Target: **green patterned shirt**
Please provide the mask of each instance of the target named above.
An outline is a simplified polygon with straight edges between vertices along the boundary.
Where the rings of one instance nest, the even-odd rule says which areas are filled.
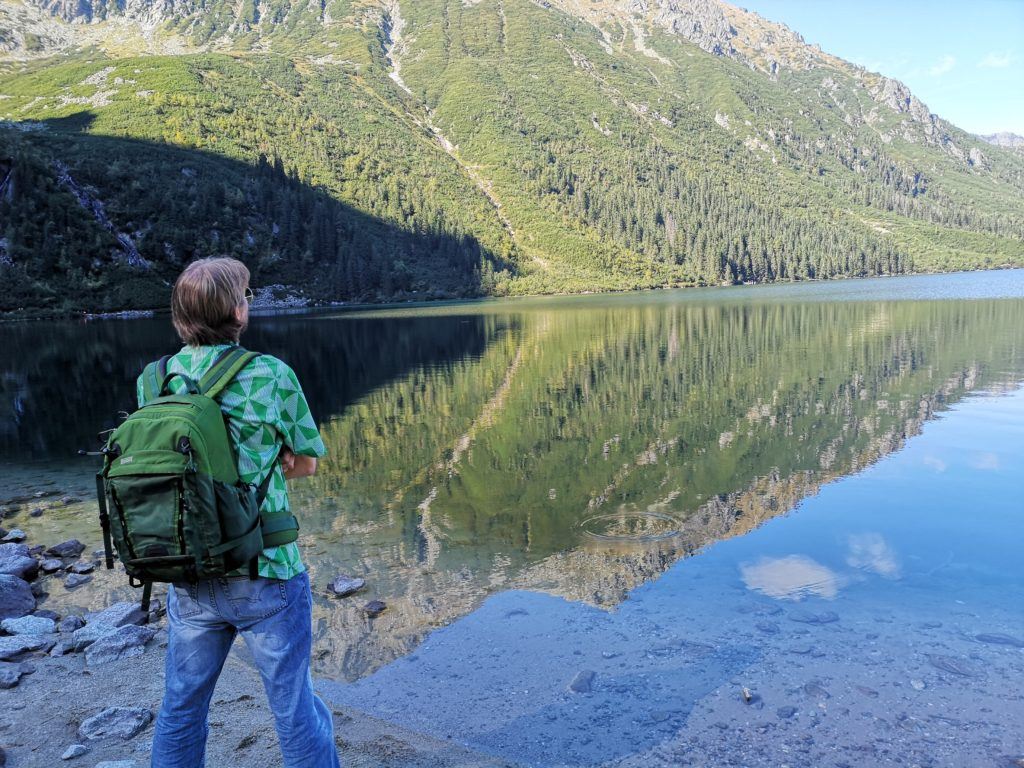
[[[229,438],[237,448],[239,476],[244,483],[260,484],[269,472],[273,473],[261,510],[270,513],[290,510],[286,481],[280,463],[275,460],[282,444],[298,455],[317,457],[325,455],[325,447],[295,374],[287,364],[270,355],[261,355],[241,370],[217,398],[227,420]],[[258,559],[258,572],[263,578],[288,579],[304,571],[297,543],[265,548]],[[228,344],[214,346],[184,347],[168,361],[167,372],[180,372],[198,381]],[[145,402],[142,376],[136,386],[140,406]],[[173,379],[170,387],[178,393],[185,385],[180,379]]]

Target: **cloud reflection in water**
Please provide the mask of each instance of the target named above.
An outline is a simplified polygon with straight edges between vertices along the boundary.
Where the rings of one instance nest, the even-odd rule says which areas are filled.
[[[779,558],[763,558],[754,564],[745,564],[740,566],[741,575],[747,588],[777,599],[799,600],[813,595],[829,599],[836,598],[840,587],[840,581],[836,573],[827,567],[807,557],[800,555],[792,555]]]

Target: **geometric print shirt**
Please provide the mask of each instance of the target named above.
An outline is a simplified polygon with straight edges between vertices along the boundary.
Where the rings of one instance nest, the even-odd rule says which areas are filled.
[[[298,455],[321,457],[327,452],[294,372],[287,364],[270,355],[260,355],[241,370],[217,398],[225,416],[230,440],[237,450],[239,476],[243,482],[259,485],[270,471],[272,475],[261,512],[287,512],[290,508],[286,481],[277,456],[282,444]],[[296,541],[288,544],[265,548],[258,558],[258,575],[268,578],[285,580],[305,571]],[[186,346],[168,360],[167,370],[184,374],[198,382],[228,344],[200,346]],[[137,381],[137,396],[141,408],[144,400],[143,376]],[[171,381],[171,389],[179,393],[184,390],[184,382],[176,378]]]

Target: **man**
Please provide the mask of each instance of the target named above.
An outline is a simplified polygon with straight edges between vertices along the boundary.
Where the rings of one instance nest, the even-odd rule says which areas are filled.
[[[155,728],[151,768],[195,768],[204,765],[208,710],[216,681],[237,633],[245,639],[262,678],[273,715],[286,768],[338,768],[331,713],[313,692],[310,671],[311,633],[311,596],[308,575],[295,542],[262,550],[257,563],[257,579],[247,572],[222,578],[172,585],[168,590],[169,641],[166,662],[165,694]],[[268,490],[260,511],[279,514],[289,509],[286,480],[313,475],[325,449],[294,372],[281,360],[262,354],[240,371],[218,398],[237,457],[241,481],[259,485],[270,474]],[[239,260],[213,257],[191,263],[179,277],[172,291],[172,323],[185,346],[168,361],[166,369],[198,380],[228,346],[237,344],[248,323],[249,271]],[[137,392],[141,406],[144,394],[141,376]]]

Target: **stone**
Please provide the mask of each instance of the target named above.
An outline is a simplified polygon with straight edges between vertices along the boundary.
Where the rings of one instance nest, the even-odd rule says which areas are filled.
[[[928,660],[932,666],[942,671],[959,676],[968,677],[973,677],[978,674],[974,667],[965,661],[949,656],[941,654],[928,654]]]
[[[88,749],[85,745],[79,744],[72,744],[64,752],[61,757],[62,760],[70,760],[88,753]]]
[[[65,588],[69,590],[74,589],[92,580],[92,576],[72,573],[68,575],[64,581]]]
[[[790,620],[802,623],[816,625],[831,623],[839,620],[839,615],[832,611],[826,611],[818,613],[807,611],[794,611],[787,616]]]
[[[75,645],[71,635],[65,634],[60,636],[60,637],[50,651],[49,655],[52,657],[60,657],[66,655],[75,651]]]
[[[25,671],[20,664],[4,662],[0,662],[0,689],[8,689],[17,685]]]
[[[76,558],[80,556],[85,549],[85,545],[76,539],[72,539],[53,546],[46,550],[46,554],[53,557],[62,558]]]
[[[57,627],[60,632],[73,632],[85,626],[85,622],[80,616],[70,615],[60,621]]]
[[[44,508],[40,507],[35,507],[29,512],[30,517],[37,518],[44,514]]]
[[[1019,638],[1005,634],[999,633],[983,633],[975,636],[975,640],[983,643],[1005,645],[1018,648],[1024,648],[1024,641]]]
[[[112,634],[120,628],[111,625],[100,623],[87,623],[85,626],[73,632],[72,637],[73,650],[77,652],[82,651],[89,646],[101,638]]]
[[[36,609],[32,615],[34,616],[51,619],[56,622],[60,619],[60,615],[56,612],[51,610],[45,609]]]
[[[144,654],[144,645],[155,636],[155,629],[133,625],[128,625],[119,628],[115,631],[98,639],[87,647],[85,652],[86,662],[88,666],[96,666]]]
[[[56,627],[55,623],[52,619],[38,616],[29,615],[24,617],[4,619],[0,625],[5,632],[12,635],[30,635],[51,634],[55,631]]]
[[[140,603],[123,601],[115,603],[100,611],[86,614],[85,622],[90,625],[106,625],[115,628],[131,624],[144,624],[147,615],[142,611]]]
[[[13,529],[6,533],[6,534],[0,541],[7,542],[22,542],[26,537],[25,532],[20,529]]]
[[[330,583],[330,591],[341,598],[357,592],[365,586],[365,580],[361,578],[351,576],[344,574],[340,574]]]
[[[383,601],[378,600],[374,600],[369,602],[365,605],[363,610],[369,618],[375,618],[382,614],[386,610],[387,606]]]
[[[108,707],[83,721],[78,730],[79,737],[85,741],[94,741],[107,738],[116,737],[125,740],[131,739],[149,725],[153,716],[149,709],[138,707]]]
[[[825,699],[830,698],[830,695],[826,689],[817,681],[810,681],[803,686],[803,690],[805,694],[811,697]]]
[[[95,768],[138,768],[138,764],[132,760],[116,760],[114,761],[102,761],[95,766]]]
[[[35,609],[36,601],[29,585],[19,577],[8,574],[0,574],[0,620],[8,618],[15,618],[23,616]]]
[[[925,689],[926,685],[924,681],[917,679],[913,679],[909,681],[911,686],[914,690],[920,691]]]
[[[72,573],[79,574],[87,574],[93,572],[95,569],[95,564],[91,562],[76,562],[69,569]]]
[[[14,575],[26,581],[31,581],[38,575],[39,563],[29,553],[28,547],[22,544],[13,543],[0,544],[0,573]]]
[[[6,660],[28,651],[47,650],[56,642],[57,638],[53,635],[18,635],[9,637],[0,637],[0,660]]]
[[[568,686],[568,690],[575,693],[589,693],[592,689],[593,682],[596,676],[595,672],[591,670],[583,670],[578,672]]]
[[[773,622],[766,621],[762,621],[755,624],[756,627],[761,633],[774,635],[779,633],[780,629],[779,625]]]
[[[780,719],[789,719],[793,717],[797,713],[797,708],[793,706],[785,706],[779,707],[776,711],[777,717]]]

